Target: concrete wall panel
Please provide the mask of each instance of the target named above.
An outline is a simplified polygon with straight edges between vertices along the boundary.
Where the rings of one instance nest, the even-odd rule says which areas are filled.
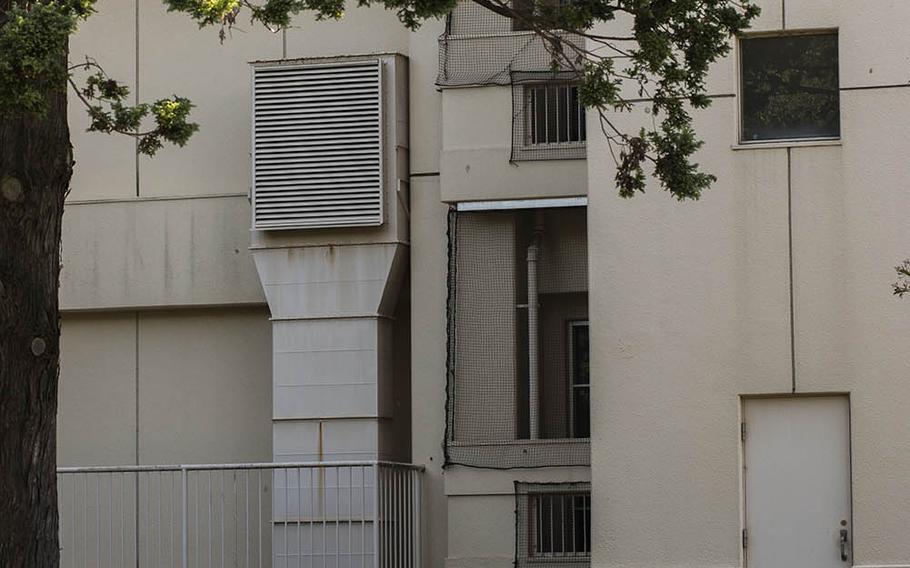
[[[137,185],[135,142],[125,135],[85,132],[90,123],[85,106],[70,91],[68,113],[71,139],[73,146],[75,165],[69,200],[127,198],[135,195]],[[84,62],[87,56],[96,60],[112,78],[130,88],[131,94],[128,102],[133,103],[136,90],[136,37],[135,14],[137,0],[99,0],[95,5],[97,13],[79,26],[79,30],[70,40],[69,60],[72,65]],[[78,85],[97,70],[76,70],[74,77]]]
[[[58,466],[116,465],[133,464],[136,458],[136,354],[135,315],[131,313],[67,315],[62,319],[61,368],[57,422],[58,434]]]
[[[218,39],[218,27],[200,28],[184,13],[168,13],[162,2],[141,2],[139,13],[139,86],[142,99],[151,100],[176,94],[190,98],[196,106],[191,115],[201,128],[184,148],[165,147],[153,158],[141,157],[140,162],[140,192],[142,196],[221,194],[230,193],[247,194],[250,188],[251,96],[249,60],[281,58],[282,36],[242,20],[223,43]]]
[[[510,87],[445,89],[442,94],[442,112],[443,130],[441,163],[442,201],[490,200],[583,195],[588,193],[585,160],[559,160],[510,163],[512,139],[512,91]]]
[[[243,310],[211,310],[176,312],[149,312],[139,315],[139,388],[140,459],[142,463],[202,463],[268,461],[271,455],[271,398],[270,394],[271,370],[270,354],[271,328],[267,312],[262,309]]]
[[[219,197],[209,199],[121,201],[70,204],[64,219],[63,238],[63,266],[60,295],[62,310],[89,310],[224,304],[264,304],[264,297],[248,250],[249,226],[249,206],[245,197]]]

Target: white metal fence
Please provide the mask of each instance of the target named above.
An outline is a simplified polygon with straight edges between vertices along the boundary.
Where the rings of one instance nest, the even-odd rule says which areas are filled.
[[[421,466],[385,462],[322,462],[314,463],[279,463],[58,468],[61,564],[63,568],[164,567],[381,568],[418,568],[421,563]]]

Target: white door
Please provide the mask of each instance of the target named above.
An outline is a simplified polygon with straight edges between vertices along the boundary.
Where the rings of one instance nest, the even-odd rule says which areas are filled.
[[[851,565],[851,509],[849,400],[844,396],[755,399],[744,400],[744,466],[746,502],[745,555],[748,568],[843,568]]]

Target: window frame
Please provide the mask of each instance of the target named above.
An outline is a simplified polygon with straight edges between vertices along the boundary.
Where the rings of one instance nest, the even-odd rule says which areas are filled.
[[[530,103],[532,89],[550,86],[569,86],[577,88],[580,83],[578,76],[572,72],[512,72],[512,97],[513,101],[512,120],[512,146],[510,162],[561,160],[585,160],[587,156],[587,126],[586,121],[587,109],[578,102],[582,120],[579,124],[579,137],[584,131],[585,140],[532,144],[531,139],[533,128],[533,109]]]
[[[517,568],[532,567],[544,568],[550,566],[585,568],[590,567],[593,544],[591,525],[592,501],[590,482],[556,482],[534,483],[515,481],[516,508],[515,525],[516,534],[515,547],[515,564]],[[588,551],[556,551],[555,541],[550,542],[552,551],[542,552],[543,545],[539,538],[543,510],[541,506],[542,498],[549,498],[552,502],[558,500],[564,503],[571,500],[571,510],[569,515],[562,509],[562,525],[558,531],[553,531],[554,516],[551,512],[551,536],[559,532],[562,548],[566,548],[566,528],[564,523],[570,518],[573,524],[570,534],[574,537],[576,533],[575,516],[576,511],[582,510],[582,518],[588,521],[581,526],[583,547]],[[580,509],[575,507],[578,498],[582,500]],[[571,547],[575,548],[574,541]]]
[[[557,88],[557,93],[556,97],[558,106],[559,93],[558,89],[563,87],[574,88],[577,92],[579,83],[572,81],[553,80],[522,84],[522,89],[524,121],[525,128],[523,128],[521,149],[525,151],[534,151],[565,148],[586,148],[586,128],[582,129],[582,125],[586,119],[586,109],[578,101],[577,120],[579,140],[568,140],[564,142],[540,142],[536,143],[532,141],[533,134],[537,129],[536,117],[537,119],[536,107],[532,100],[536,97],[532,96],[536,90],[542,89]],[[558,109],[556,113],[557,125],[557,139],[558,135],[560,113]],[[569,108],[571,99],[567,99],[567,116],[569,113]],[[544,96],[545,108],[549,96]],[[584,132],[585,138],[581,139],[582,132]]]
[[[736,50],[735,64],[736,68],[736,77],[735,81],[737,102],[736,107],[736,142],[733,149],[740,149],[760,147],[780,147],[834,145],[838,145],[844,136],[842,113],[842,104],[838,100],[838,126],[839,134],[835,136],[797,137],[788,137],[760,140],[747,140],[744,136],[744,123],[745,117],[744,104],[745,100],[744,85],[743,51],[742,40],[765,38],[777,38],[799,36],[811,36],[834,35],[838,38],[838,90],[841,91],[840,54],[840,43],[839,28],[826,28],[804,28],[788,30],[775,30],[751,32],[744,33],[737,36],[735,44]]]
[[[576,388],[586,388],[588,391],[588,399],[590,404],[591,381],[589,372],[587,384],[576,385],[575,380],[575,337],[574,332],[576,327],[587,327],[590,335],[590,330],[589,320],[572,320],[568,322],[568,334],[567,343],[568,365],[567,372],[569,399],[569,434],[572,439],[590,439],[590,418],[588,427],[589,431],[589,437],[579,437],[576,433],[575,414]],[[589,358],[590,356],[590,336],[589,337]],[[589,417],[590,415],[590,405],[589,407]]]

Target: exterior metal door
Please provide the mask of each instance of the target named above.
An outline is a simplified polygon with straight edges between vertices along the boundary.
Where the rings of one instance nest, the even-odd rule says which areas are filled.
[[[747,568],[842,568],[850,565],[852,543],[849,399],[845,396],[822,396],[755,399],[746,399],[743,406],[744,460],[746,525],[743,535]]]

